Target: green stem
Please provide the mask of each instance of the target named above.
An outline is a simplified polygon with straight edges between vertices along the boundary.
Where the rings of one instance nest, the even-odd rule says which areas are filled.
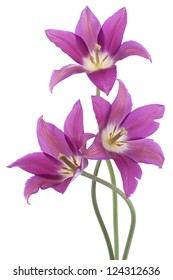
[[[95,181],[103,185],[104,185],[114,191],[123,198],[123,199],[127,204],[131,213],[131,224],[127,240],[122,260],[127,260],[128,256],[132,241],[134,233],[136,222],[136,215],[134,207],[130,199],[127,199],[124,193],[119,189],[115,186],[104,180],[85,171],[83,171],[81,175],[92,180],[93,181]]]
[[[131,245],[134,233],[136,222],[136,215],[134,207],[132,207],[134,208],[130,210],[131,212],[131,223],[130,227],[129,232],[126,243],[123,255],[122,260],[127,260]]]
[[[92,182],[92,186],[91,191],[92,201],[95,213],[99,223],[105,239],[107,247],[109,254],[110,260],[115,260],[113,251],[112,246],[109,235],[106,228],[103,220],[98,207],[96,195],[96,182],[94,179]],[[98,172],[100,167],[101,161],[97,161],[94,171],[93,175],[96,176],[97,176]]]
[[[118,222],[118,201],[117,194],[114,190],[112,193],[113,199],[113,220],[114,238],[114,249],[115,259],[118,260],[119,258],[119,239]],[[108,160],[106,161],[108,168],[111,180],[111,182],[115,187],[116,185],[116,181],[114,171],[110,160]]]
[[[96,88],[96,95],[99,96],[100,96],[100,89]]]

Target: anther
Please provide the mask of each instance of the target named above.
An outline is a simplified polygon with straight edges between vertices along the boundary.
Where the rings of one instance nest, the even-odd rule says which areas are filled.
[[[116,142],[120,137],[128,133],[127,132],[124,128],[120,128],[122,129],[118,132],[120,133],[117,133],[114,137],[110,137],[110,143],[112,144]],[[113,132],[114,134],[115,131],[115,127]]]
[[[71,170],[75,171],[77,166],[72,163],[65,155],[61,154],[59,155],[59,159],[63,161],[67,166],[71,168]]]

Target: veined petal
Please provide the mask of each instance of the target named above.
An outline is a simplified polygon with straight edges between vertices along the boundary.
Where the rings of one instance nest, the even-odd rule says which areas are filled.
[[[162,151],[159,145],[151,139],[142,139],[138,140],[130,141],[128,143],[128,148],[125,152],[125,155],[129,157],[138,162],[149,164],[153,164],[158,166],[161,168],[163,164],[164,160],[164,156]]]
[[[116,97],[111,106],[111,111],[109,119],[109,123],[115,124],[117,126],[121,123],[124,118],[128,115],[131,110],[132,106],[132,102],[131,97],[127,90],[127,89],[122,81],[119,80],[119,86],[118,93]]]
[[[121,174],[123,182],[123,187],[127,198],[132,194],[133,194],[136,188],[138,183],[137,179],[140,179],[142,175],[142,171],[138,163],[127,157],[120,155],[116,154],[113,158]]]
[[[151,104],[149,105],[143,106],[138,108],[130,113],[125,120],[123,124],[123,126],[128,132],[128,138],[130,139],[134,139],[143,138],[148,136],[152,134],[158,129],[159,125],[158,123],[153,120],[157,119],[162,118],[162,117],[164,113],[164,106],[162,105],[155,104]]]
[[[36,176],[34,176],[32,177],[26,181],[24,192],[24,196],[28,203],[29,203],[29,199],[31,195],[36,193],[38,192],[40,187],[45,188],[43,189],[51,187],[53,183],[52,180],[47,180],[43,178]]]
[[[53,158],[45,154],[39,152],[35,153],[29,154],[17,160],[8,166],[9,167],[18,167],[32,174],[51,178],[53,176],[59,179],[63,177],[58,173],[58,164],[59,162]]]
[[[89,148],[83,153],[83,156],[88,159],[102,160],[106,159],[104,160],[110,159],[110,156],[108,152],[104,149],[100,139],[99,135],[97,134],[93,142]]]
[[[108,95],[112,88],[115,82],[116,78],[117,71],[116,70],[116,66],[113,66],[113,67],[105,69],[103,69],[90,73],[87,74],[89,78],[95,85],[98,88],[102,91],[106,93]]]
[[[100,31],[101,27],[100,23],[96,17],[89,8],[90,7],[86,7],[82,12],[78,23],[76,27],[75,33],[81,37],[83,39],[87,46],[89,50],[90,51],[94,50],[97,43],[97,39],[99,31]]]
[[[140,44],[134,41],[125,41],[120,47],[114,58],[115,64],[118,61],[123,59],[129,56],[135,55],[140,56],[144,58],[148,59],[152,62],[151,56],[150,55],[148,51]]]
[[[66,180],[61,183],[55,180],[49,180],[38,176],[34,176],[27,180],[27,181],[25,185],[24,194],[25,198],[29,204],[29,199],[31,195],[37,193],[39,190],[39,188],[44,189],[50,188],[50,187],[61,193],[62,193],[65,191],[71,180],[71,178],[66,179]]]
[[[83,60],[83,57],[85,57],[89,54],[88,49],[85,43],[82,38],[81,38],[77,35],[71,32],[58,30],[57,30],[50,29],[45,31],[48,38],[51,42],[52,42],[64,52],[68,55],[79,64],[82,64]]]
[[[74,105],[71,111],[67,117],[65,122],[64,125],[64,131],[65,135],[67,135],[73,145],[78,152],[81,147],[83,142],[84,129],[83,126],[83,111],[82,106],[80,100],[78,100]]]
[[[96,134],[90,133],[84,133],[83,137],[82,138],[82,144],[80,150],[81,153],[83,154],[83,153],[86,149],[86,144],[88,140],[96,136],[94,135]]]
[[[37,127],[37,133],[38,141],[40,145],[41,150],[45,153],[49,154],[50,155],[56,159],[58,159],[59,152],[60,153],[61,153],[68,156],[69,155],[71,155],[71,150],[68,144],[67,143],[64,133],[59,129],[57,127],[50,123],[45,122],[41,116],[38,120]]]
[[[107,124],[108,120],[111,110],[111,106],[108,101],[107,101],[103,98],[99,96],[92,96],[92,100],[94,112],[96,117],[100,132],[103,129],[106,124]]]
[[[62,193],[63,194],[66,190],[73,178],[74,177],[69,177],[71,178],[68,178],[62,182],[58,184],[55,184],[51,187],[58,192]]]
[[[71,76],[72,75],[85,72],[85,70],[82,66],[78,65],[77,65],[69,64],[71,65],[67,65],[63,67],[59,70],[54,70],[51,77],[49,86],[51,93],[52,91],[55,86],[56,85],[63,80]]]
[[[124,32],[126,27],[127,21],[127,15],[126,10],[125,8],[121,8],[120,10],[115,13],[109,18],[106,20],[102,27],[98,36],[98,43],[101,47],[101,50],[109,53],[110,56],[115,56],[115,55],[120,47],[123,37]]]

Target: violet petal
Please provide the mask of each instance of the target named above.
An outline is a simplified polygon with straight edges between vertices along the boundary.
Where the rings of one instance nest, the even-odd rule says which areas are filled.
[[[64,126],[64,132],[68,137],[71,141],[75,147],[77,152],[81,147],[83,142],[84,129],[83,126],[83,111],[80,100],[78,100],[74,105],[71,111],[68,115],[65,121]]]
[[[123,82],[119,80],[119,86],[118,93],[116,97],[111,106],[111,111],[109,119],[109,123],[111,124],[115,124],[117,126],[121,123],[124,118],[128,115],[132,108],[132,102],[131,97],[126,88]]]
[[[127,198],[132,194],[133,194],[137,186],[138,182],[137,178],[138,179],[140,179],[142,175],[142,171],[138,163],[129,158],[122,155],[115,154],[113,158],[121,174],[123,182],[123,187]]]
[[[100,132],[103,129],[106,124],[107,124],[108,120],[111,110],[111,106],[108,101],[107,101],[103,98],[99,96],[92,96],[92,100],[94,112],[96,117]]]
[[[53,188],[61,193],[63,193],[66,189],[68,185],[71,178],[66,179],[69,181],[65,182],[66,180],[62,183],[64,183],[64,187],[59,185],[63,184],[55,180],[49,180],[38,176],[34,176],[27,180],[27,181],[25,185],[24,194],[24,196],[28,203],[29,203],[29,199],[31,195],[37,193],[41,187],[41,189]],[[60,186],[59,188],[57,187]]]
[[[164,106],[162,105],[155,104],[152,104],[144,106],[138,108],[130,113],[126,119],[123,124],[123,127],[128,131],[128,135],[127,135],[129,139],[134,139],[143,138],[148,136],[152,134],[158,129],[159,125],[158,123],[153,120],[157,119],[162,118],[162,117],[164,113]]]
[[[52,91],[55,86],[56,85],[63,80],[71,76],[72,75],[85,72],[85,70],[82,66],[78,65],[70,64],[71,65],[67,65],[63,67],[59,70],[54,70],[52,73],[49,86],[51,93]]]
[[[53,158],[45,154],[40,152],[35,152],[37,153],[32,153],[20,158],[8,166],[9,167],[18,167],[26,171],[35,175],[43,175],[48,177],[55,176],[60,178],[63,177],[59,175],[58,170],[58,164],[59,162]]]
[[[75,61],[80,64],[82,64],[83,60],[84,59],[82,58],[87,56],[89,52],[87,47],[84,41],[77,35],[71,32],[58,30],[57,30],[50,29],[45,31],[48,38],[51,42],[52,42],[64,52],[68,55]]]
[[[106,159],[104,160],[110,159],[110,156],[108,152],[104,149],[100,139],[100,136],[97,134],[93,142],[89,148],[85,151],[84,150],[83,156],[87,158],[88,159],[102,160]]]
[[[100,31],[101,27],[100,23],[96,17],[89,8],[90,7],[86,7],[82,12],[78,23],[76,27],[75,33],[83,39],[87,46],[89,50],[90,51],[94,50],[97,43],[97,39],[99,31]]]
[[[125,155],[129,157],[138,162],[149,164],[153,164],[158,166],[161,168],[163,164],[164,160],[164,156],[162,151],[159,145],[151,139],[139,139],[141,140],[128,141],[128,148],[125,152]]]
[[[43,152],[48,154],[57,159],[60,152],[61,153],[67,155],[71,155],[71,150],[68,144],[67,144],[65,136],[63,132],[54,125],[50,123],[45,122],[42,117],[38,119],[37,128],[37,133],[38,141],[40,145],[40,147]]]
[[[102,52],[108,52],[110,56],[114,57],[120,47],[123,37],[127,22],[127,14],[125,8],[121,8],[120,10],[115,13],[110,17],[106,20],[102,27],[98,36],[98,43],[101,47]]]
[[[58,184],[55,184],[51,187],[58,192],[62,193],[63,194],[66,190],[72,180],[73,177],[69,177],[71,178],[68,178],[62,182]]]
[[[123,59],[129,56],[135,55],[140,56],[144,58],[149,59],[151,61],[152,61],[151,57],[148,51],[140,44],[134,41],[125,41],[120,47],[114,58],[115,64],[118,61]]]
[[[105,69],[103,69],[90,73],[87,74],[89,78],[95,85],[98,88],[102,91],[106,93],[108,95],[112,88],[115,82],[116,78],[117,71],[116,70],[116,66],[113,66],[113,67]]]

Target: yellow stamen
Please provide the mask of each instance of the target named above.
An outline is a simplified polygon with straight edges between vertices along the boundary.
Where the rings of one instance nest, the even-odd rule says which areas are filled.
[[[63,161],[68,167],[70,167],[71,170],[75,171],[77,166],[70,161],[65,155],[61,154],[59,155],[59,159]]]
[[[109,135],[110,135],[110,142],[111,144],[115,143],[117,145],[118,142],[117,141],[120,137],[128,133],[127,132],[124,128],[120,128],[122,129],[119,131],[120,132],[114,135],[115,131],[115,127],[112,134],[111,132]]]
[[[78,167],[79,166],[73,154],[72,156],[73,162],[76,167]]]

